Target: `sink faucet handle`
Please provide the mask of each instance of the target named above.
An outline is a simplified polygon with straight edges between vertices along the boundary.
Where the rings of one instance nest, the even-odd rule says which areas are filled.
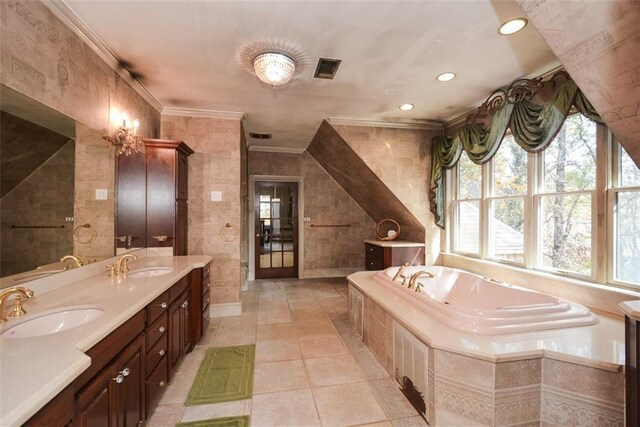
[[[14,300],[13,305],[10,311],[7,316],[15,318],[20,317],[26,314],[27,313],[22,306],[22,300],[26,298],[20,295],[17,295]]]

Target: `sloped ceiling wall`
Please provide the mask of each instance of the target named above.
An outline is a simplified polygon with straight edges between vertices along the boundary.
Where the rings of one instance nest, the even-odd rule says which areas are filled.
[[[640,2],[636,0],[610,1],[574,1],[516,0],[530,21],[536,28],[580,88],[585,94],[636,163],[640,168]]]
[[[327,121],[323,121],[307,150],[356,202],[376,222],[386,218],[393,218],[402,226],[401,240],[425,242],[425,227],[402,202],[383,182]]]

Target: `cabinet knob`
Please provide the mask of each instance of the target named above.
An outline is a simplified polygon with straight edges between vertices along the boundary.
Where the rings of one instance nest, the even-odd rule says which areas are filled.
[[[205,301],[205,303],[209,303],[210,302],[210,298],[206,298]]]
[[[161,349],[158,353],[160,356],[164,356],[166,352],[163,348],[162,351]]]
[[[162,309],[166,309],[168,306],[169,305],[165,302],[164,302],[160,304],[160,306]]]
[[[162,326],[157,330],[161,333],[164,333],[166,330],[167,329],[163,326]]]
[[[163,242],[168,240],[168,236],[166,235],[160,235],[156,236],[152,236],[152,238],[160,242]]]
[[[183,308],[187,308],[188,306],[188,301],[186,301],[180,306]]]
[[[166,385],[166,383],[163,379],[163,381],[160,381],[158,384],[158,386],[163,387],[167,386]]]
[[[112,380],[119,384],[123,382],[124,381],[124,377],[121,373],[114,378],[112,378]]]
[[[125,368],[119,373],[121,374],[125,377],[129,375],[130,374],[130,370],[129,368]]]

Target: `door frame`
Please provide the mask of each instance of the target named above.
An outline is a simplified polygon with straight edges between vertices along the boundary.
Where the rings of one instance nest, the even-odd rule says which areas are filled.
[[[255,280],[255,237],[254,239],[256,225],[255,218],[255,210],[254,206],[255,200],[256,182],[262,181],[285,182],[296,182],[298,186],[298,257],[297,261],[298,269],[297,275],[300,280],[304,275],[304,195],[304,187],[303,178],[299,176],[253,175],[249,175],[249,188],[248,219],[247,230],[253,231],[247,234],[249,255],[248,260],[248,266],[249,268],[247,281],[251,281]]]

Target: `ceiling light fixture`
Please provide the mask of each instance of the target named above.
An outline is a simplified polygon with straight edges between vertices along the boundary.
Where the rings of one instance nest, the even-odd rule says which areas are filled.
[[[288,83],[293,78],[295,71],[295,63],[292,58],[284,54],[273,52],[268,52],[258,55],[253,61],[254,71],[259,79],[264,82],[275,87],[281,85]]]
[[[406,103],[399,106],[399,109],[403,111],[409,111],[413,109],[414,107],[414,105],[410,103]]]
[[[456,73],[450,72],[444,72],[446,73],[442,73],[436,77],[437,80],[441,82],[445,82],[453,80],[456,76]]]
[[[518,32],[525,28],[528,23],[528,20],[524,18],[517,18],[504,22],[498,29],[498,33],[501,35],[510,35]]]

